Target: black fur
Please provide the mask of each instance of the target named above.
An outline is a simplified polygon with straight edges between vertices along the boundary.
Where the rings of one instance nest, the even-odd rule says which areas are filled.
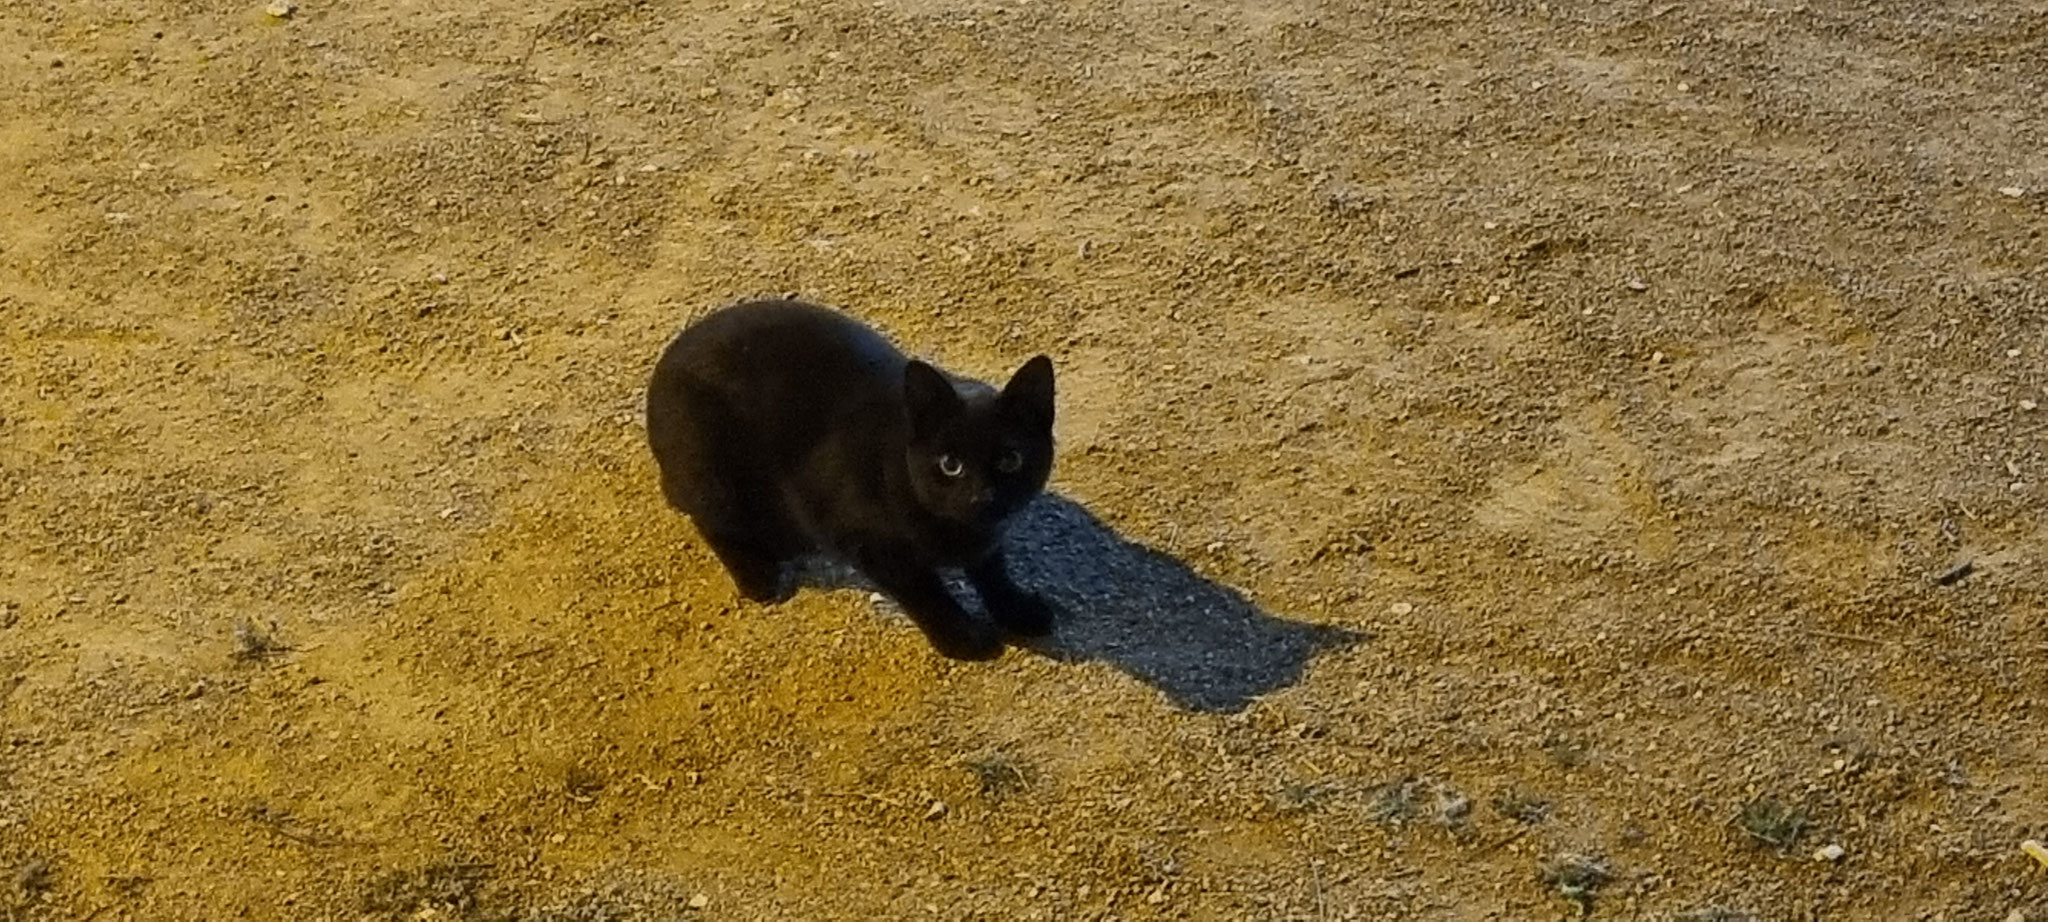
[[[1009,517],[1040,493],[1051,471],[1054,382],[1051,361],[1040,355],[1026,362],[1000,391],[906,357],[878,333],[839,311],[795,301],[754,301],[721,309],[685,329],[663,350],[651,379],[647,402],[647,431],[667,501],[689,517],[747,598],[768,604],[785,600],[793,593],[788,564],[805,553],[825,552],[852,564],[902,606],[941,654],[964,660],[999,656],[1004,644],[996,627],[971,617],[945,587],[940,569],[962,569],[999,626],[1022,636],[1049,633],[1053,614],[1046,602],[1012,583],[1000,550],[1000,533]]]

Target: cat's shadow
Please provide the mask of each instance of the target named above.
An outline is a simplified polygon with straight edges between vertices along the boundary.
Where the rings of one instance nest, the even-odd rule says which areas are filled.
[[[1258,697],[1297,683],[1317,653],[1353,645],[1365,636],[1353,631],[1286,619],[1264,611],[1233,588],[1206,579],[1169,554],[1126,540],[1076,502],[1048,493],[1021,512],[1009,527],[1005,549],[1018,584],[1043,595],[1061,610],[1055,634],[1026,644],[1025,649],[1062,661],[1102,661],[1160,690],[1177,706],[1194,711],[1230,713],[1242,710]],[[860,585],[849,573],[809,568],[803,582],[822,588]]]

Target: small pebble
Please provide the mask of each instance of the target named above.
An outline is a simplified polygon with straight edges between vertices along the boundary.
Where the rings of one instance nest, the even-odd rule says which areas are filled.
[[[1815,860],[1831,862],[1840,860],[1845,854],[1845,849],[1837,844],[1829,844],[1818,849],[1814,854]]]
[[[709,900],[707,895],[699,893],[692,896],[687,903],[688,908],[695,910],[700,910],[704,909],[708,906]]]
[[[1405,616],[1413,613],[1415,606],[1411,603],[1403,601],[1395,603],[1389,607],[1390,612],[1397,616]]]
[[[2026,194],[2026,190],[2022,187],[2016,186],[2007,186],[1999,189],[1998,191],[2005,196],[2013,198],[2018,198],[2022,197]]]
[[[2022,399],[2019,403],[2019,407],[2024,411],[2034,411],[2039,407],[2038,403],[2032,400]]]
[[[291,18],[297,11],[297,5],[291,0],[273,0],[265,8],[265,12],[268,16],[279,19]]]
[[[1650,286],[1645,282],[1639,279],[1629,279],[1624,283],[1626,288],[1632,291],[1639,292],[1647,291]]]
[[[943,800],[934,800],[924,816],[925,820],[934,820],[939,818],[945,814],[947,806]]]

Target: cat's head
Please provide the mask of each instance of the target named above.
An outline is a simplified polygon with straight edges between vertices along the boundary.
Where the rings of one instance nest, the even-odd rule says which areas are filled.
[[[966,382],[959,386],[931,365],[913,360],[906,365],[903,384],[910,437],[906,452],[910,484],[920,504],[933,516],[968,527],[992,528],[1034,498],[1042,489],[1050,473],[1053,453],[1054,379],[1052,362],[1043,355],[1027,360],[1000,391]]]

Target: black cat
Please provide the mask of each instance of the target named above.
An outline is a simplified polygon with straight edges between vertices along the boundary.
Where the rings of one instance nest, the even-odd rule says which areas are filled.
[[[1054,615],[1046,602],[1011,582],[998,541],[1007,519],[1041,492],[1051,470],[1054,382],[1052,362],[1042,354],[1025,362],[1001,391],[906,357],[877,332],[839,311],[802,302],[766,299],[722,308],[685,329],[662,350],[646,397],[648,435],[667,501],[690,518],[747,599],[780,603],[794,594],[786,564],[806,553],[825,552],[849,562],[899,603],[940,653],[958,659],[991,659],[1001,654],[1004,642],[996,627],[971,617],[948,591],[938,569],[962,568],[997,624],[1018,635],[1037,636],[1050,632]]]

